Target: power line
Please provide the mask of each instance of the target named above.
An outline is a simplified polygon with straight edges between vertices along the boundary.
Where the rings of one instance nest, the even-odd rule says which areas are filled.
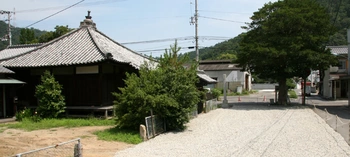
[[[62,12],[70,8],[79,4],[85,0],[82,0],[64,9],[59,11],[44,18],[36,22],[34,22],[34,23],[27,26],[24,28],[27,28],[36,24],[49,18]]]
[[[179,40],[177,41],[182,40],[192,40],[196,39],[192,36],[189,36],[185,37],[171,38],[161,39],[151,40],[141,41],[129,42],[119,43],[123,45],[138,44],[145,44],[150,43],[165,42]],[[205,40],[228,40],[232,38],[233,37],[229,37],[213,36],[198,36],[198,39]]]
[[[202,16],[198,16],[200,17],[208,19],[216,20],[229,22],[238,23],[245,23],[247,22],[235,21],[231,20],[223,19],[212,17]]]
[[[134,18],[122,19],[118,19],[118,21],[125,20],[146,20],[153,19],[157,19],[168,18],[166,19],[173,18],[177,18],[188,17],[186,16],[164,16],[162,17],[149,17],[145,18],[147,17],[143,17],[139,18],[141,17]]]
[[[143,41],[129,42],[121,43],[122,45],[133,44],[141,44],[148,43],[163,42],[169,41],[182,40],[193,40],[194,38],[190,36],[186,37],[182,37],[174,38],[163,39],[151,40]]]
[[[221,11],[209,10],[200,10],[198,11],[205,12],[219,13],[232,14],[240,14],[251,15],[251,13],[246,13],[232,12]]]
[[[62,6],[50,7],[42,8],[32,9],[22,10],[16,11],[16,13],[20,13],[35,12],[46,11],[51,10],[55,10],[63,8],[66,8],[70,6],[65,5],[67,6]],[[103,4],[109,3],[113,3],[117,1],[127,1],[125,0],[101,0],[103,1],[91,2],[83,3],[75,7],[80,7],[87,6]]]

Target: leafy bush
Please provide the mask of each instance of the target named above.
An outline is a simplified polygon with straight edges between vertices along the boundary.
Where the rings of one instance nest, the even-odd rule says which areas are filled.
[[[288,89],[295,89],[296,85],[296,84],[293,79],[287,79],[286,84]]]
[[[16,120],[18,121],[22,121],[23,119],[32,117],[33,113],[34,112],[30,109],[25,109],[21,111],[19,111],[17,112],[15,116],[16,116]]]
[[[39,116],[43,118],[57,118],[61,113],[65,112],[65,99],[63,95],[62,94],[62,87],[55,79],[53,75],[51,75],[49,71],[45,71],[43,75],[41,77],[41,84],[37,85],[35,95],[38,99],[38,106],[37,111]]]
[[[212,89],[211,90],[212,94],[214,95],[212,96],[218,100],[220,95],[221,95],[221,90],[214,88]]]
[[[42,119],[41,118],[37,113],[37,112],[30,109],[25,109],[21,111],[18,111],[16,114],[16,120],[19,121],[25,121],[38,122]]]
[[[292,98],[298,98],[298,97],[295,91],[293,90],[289,90],[288,93],[289,93],[289,97]]]
[[[175,43],[175,47],[171,47],[171,50],[165,52],[164,57],[161,57],[156,69],[155,70],[154,65],[146,63],[139,69],[139,75],[133,74],[126,74],[126,78],[125,81],[126,87],[120,89],[121,93],[112,93],[116,97],[115,108],[117,126],[126,129],[138,129],[139,125],[145,123],[143,118],[150,115],[151,111],[156,115],[162,118],[166,119],[167,130],[181,130],[185,129],[184,124],[189,121],[188,113],[194,110],[196,105],[200,100],[200,96],[199,91],[195,85],[198,81],[196,71],[197,65],[193,64],[189,67],[184,67],[183,64],[189,60],[187,55],[178,58],[177,53],[180,50]]]

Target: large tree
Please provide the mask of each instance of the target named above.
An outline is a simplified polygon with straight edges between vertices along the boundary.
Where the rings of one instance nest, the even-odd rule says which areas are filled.
[[[287,102],[287,92],[286,79],[294,77],[305,77],[310,74],[310,69],[326,70],[330,65],[338,64],[336,58],[331,54],[329,49],[326,49],[325,44],[334,32],[334,30],[330,21],[330,17],[326,9],[321,6],[314,0],[285,0],[272,3],[266,3],[263,7],[253,14],[251,18],[252,22],[243,27],[247,32],[240,43],[240,50],[237,61],[244,69],[256,74],[261,78],[278,80],[279,88],[278,103],[285,105]]]

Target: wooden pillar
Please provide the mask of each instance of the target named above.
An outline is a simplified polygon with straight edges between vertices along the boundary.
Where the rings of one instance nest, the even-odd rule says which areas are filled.
[[[102,86],[102,81],[103,77],[102,70],[102,65],[97,65],[99,66],[98,71],[98,87],[97,85],[98,91],[98,104],[96,105],[102,105],[103,103],[102,97],[103,93],[102,91],[103,91],[104,86]]]
[[[5,86],[4,84],[3,87],[3,115],[5,119],[6,117],[6,97],[5,90],[6,92]]]

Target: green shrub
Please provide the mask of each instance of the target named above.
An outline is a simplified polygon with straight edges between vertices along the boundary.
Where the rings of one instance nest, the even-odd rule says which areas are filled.
[[[287,79],[286,84],[288,89],[295,89],[296,85],[296,84],[293,79]]]
[[[288,93],[289,93],[289,97],[292,98],[298,98],[298,97],[295,91],[293,90],[289,90]]]
[[[221,90],[219,89],[214,88],[210,90],[212,91],[211,92],[214,98],[216,98],[218,101],[220,94],[221,96]]]
[[[41,77],[41,84],[37,85],[36,88],[35,95],[38,99],[38,106],[37,111],[39,116],[43,118],[57,118],[61,113],[65,112],[65,99],[63,95],[62,94],[62,87],[55,79],[53,75],[51,75],[49,71],[45,71],[43,75]]]
[[[26,118],[31,118],[29,117],[33,116],[33,111],[30,109],[23,109],[25,110],[18,111],[15,116],[16,116],[16,120],[19,121],[21,121]]]
[[[177,53],[180,49],[176,45],[168,52],[167,50],[159,61],[158,68],[154,68],[154,65],[146,63],[140,69],[138,75],[134,74],[126,74],[125,84],[126,86],[120,89],[121,93],[113,93],[117,101],[114,101],[117,126],[124,129],[138,129],[140,124],[145,124],[145,117],[150,115],[151,111],[160,118],[166,119],[167,130],[181,130],[185,129],[185,125],[189,120],[188,113],[194,110],[200,99],[200,93],[196,86],[198,82],[197,71],[196,72],[197,66],[194,62],[190,67],[184,67],[183,64],[189,61],[188,54],[178,58]]]
[[[25,121],[38,122],[42,119],[41,118],[37,113],[36,111],[29,109],[25,109],[21,111],[19,111],[17,112],[15,116],[16,116],[16,120],[19,121]]]

